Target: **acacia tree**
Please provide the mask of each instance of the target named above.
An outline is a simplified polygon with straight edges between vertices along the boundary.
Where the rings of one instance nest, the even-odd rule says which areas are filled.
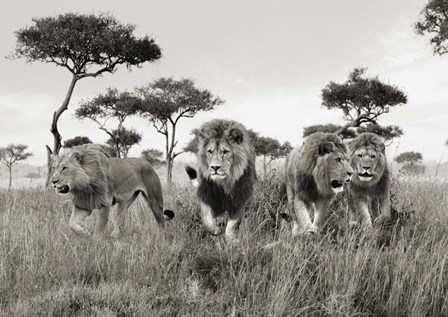
[[[9,188],[11,188],[12,182],[12,171],[13,165],[21,161],[25,160],[31,156],[32,156],[32,153],[26,151],[28,147],[27,145],[19,144],[9,144],[8,146],[0,148],[0,161],[5,164],[9,172]]]
[[[276,139],[269,137],[260,136],[258,133],[253,131],[254,130],[249,130],[249,133],[253,142],[256,156],[262,156],[263,160],[263,170],[265,179],[267,176],[267,170],[268,166],[272,163],[272,161],[279,158],[286,157],[293,148],[289,142],[286,142],[282,144]]]
[[[27,62],[39,61],[54,64],[68,70],[72,76],[66,96],[59,108],[54,112],[50,131],[54,135],[53,150],[47,145],[49,173],[51,168],[50,157],[52,153],[59,154],[62,138],[58,129],[58,121],[63,112],[67,110],[76,84],[80,80],[87,77],[98,77],[105,73],[113,73],[119,65],[123,64],[129,69],[133,66],[139,66],[146,62],[152,62],[161,58],[161,50],[154,40],[146,36],[138,39],[134,34],[135,26],[128,24],[121,24],[113,16],[106,14],[84,14],[66,13],[54,17],[32,18],[33,25],[21,29],[15,32],[17,41],[15,50],[9,57],[14,58],[25,58]]]
[[[178,142],[176,139],[176,130],[178,122],[182,118],[192,118],[200,111],[207,111],[211,110],[216,106],[225,102],[219,98],[214,96],[209,90],[203,90],[195,87],[195,82],[191,79],[187,79],[175,80],[171,78],[161,78],[148,85],[136,89],[136,91],[141,97],[141,103],[140,114],[148,119],[159,133],[165,137],[166,151],[167,181],[171,183],[172,177],[172,171],[174,160],[183,151],[175,152],[175,148]]]
[[[100,94],[91,100],[86,100],[80,103],[79,107],[75,110],[75,117],[80,120],[88,118],[98,124],[100,129],[107,133],[110,137],[107,144],[113,147],[116,157],[121,157],[122,154],[128,152],[127,147],[140,142],[141,136],[135,132],[125,129],[123,126],[124,121],[130,116],[135,115],[139,109],[140,99],[128,92],[120,92],[114,88],[108,88],[105,94]],[[107,128],[107,122],[114,117],[118,122],[117,126],[113,128]]]
[[[92,142],[89,137],[85,136],[77,136],[73,138],[65,140],[63,146],[65,148],[69,148],[80,145],[93,143]]]
[[[113,149],[113,156],[120,158],[126,158],[131,147],[136,144],[140,143],[141,139],[142,139],[142,135],[134,130],[129,130],[124,127],[122,127],[117,130],[111,130],[111,136],[106,142],[107,146]]]
[[[422,164],[422,162],[423,158],[421,153],[417,152],[410,151],[408,152],[404,152],[400,154],[396,157],[394,159],[397,163],[402,164],[403,164],[402,169],[402,170],[407,172],[411,174],[423,174],[425,170],[425,168]]]
[[[415,23],[415,29],[416,33],[423,36],[426,35],[430,36],[430,43],[433,47],[434,54],[443,55],[448,53],[448,0],[429,0],[421,12],[421,20]]]
[[[148,161],[151,165],[156,166],[163,164],[162,158],[163,154],[163,152],[153,148],[151,148],[149,149],[143,150],[141,153],[141,158],[142,158]]]
[[[338,130],[334,132],[341,135],[349,128],[357,128],[364,124],[370,123],[378,125],[378,118],[382,115],[389,112],[391,108],[402,105],[407,103],[407,95],[395,86],[381,82],[377,77],[367,78],[364,76],[367,68],[355,68],[349,75],[348,80],[341,84],[330,82],[322,91],[322,105],[328,109],[339,109],[343,111],[344,120],[348,122]]]

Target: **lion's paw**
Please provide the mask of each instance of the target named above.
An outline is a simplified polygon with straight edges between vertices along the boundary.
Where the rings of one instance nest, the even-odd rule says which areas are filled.
[[[381,215],[377,217],[374,221],[374,223],[377,227],[378,226],[382,225],[390,219],[390,215],[386,215],[382,214]]]

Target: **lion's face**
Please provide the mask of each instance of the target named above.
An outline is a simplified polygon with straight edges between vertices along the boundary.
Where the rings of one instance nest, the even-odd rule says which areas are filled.
[[[368,146],[364,146],[359,148],[354,151],[351,157],[351,164],[356,171],[355,176],[355,180],[366,183],[373,183],[377,182],[384,173],[385,165],[385,158],[383,154],[376,149],[374,145],[370,145]]]
[[[201,174],[204,178],[209,179],[223,187],[225,191],[229,192],[237,180],[242,177],[249,163],[253,163],[255,159],[254,149],[249,136],[244,126],[237,122],[225,120],[213,120],[204,124],[200,129],[193,130],[198,140],[197,150],[198,164]]]
[[[327,144],[322,144],[313,174],[315,179],[317,180],[318,186],[329,186],[334,194],[343,191],[343,185],[349,182],[354,172],[353,168],[350,165],[348,156],[331,142]],[[325,192],[324,187],[321,192]]]
[[[56,192],[61,195],[67,195],[80,183],[84,184],[90,180],[81,166],[79,162],[79,158],[77,153],[69,153],[71,152],[58,156],[53,156],[52,160],[52,164],[53,172],[50,180]]]
[[[207,169],[208,174],[212,180],[217,180],[224,179],[230,174],[230,170],[232,166],[233,160],[233,148],[229,142],[216,140],[211,140],[205,147],[205,156],[208,168]]]

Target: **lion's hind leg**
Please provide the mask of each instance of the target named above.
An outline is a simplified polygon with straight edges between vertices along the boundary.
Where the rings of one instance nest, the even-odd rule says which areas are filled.
[[[96,221],[96,234],[98,235],[103,235],[108,221],[110,208],[109,206],[102,206],[98,211]]]
[[[130,206],[135,200],[139,193],[139,191],[136,191],[129,199],[125,200],[120,200],[116,202],[115,216],[115,220],[113,232],[111,234],[112,237],[117,238],[121,235],[121,233],[124,223],[124,218],[126,213],[127,213]]]

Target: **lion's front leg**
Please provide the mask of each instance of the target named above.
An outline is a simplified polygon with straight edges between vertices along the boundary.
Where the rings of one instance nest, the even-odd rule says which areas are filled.
[[[209,234],[216,235],[214,236],[221,234],[221,230],[219,228],[216,223],[216,220],[213,214],[211,207],[203,202],[201,202],[201,215],[202,221],[207,230],[211,233]]]
[[[235,244],[239,242],[237,238],[236,237],[236,231],[239,227],[244,217],[245,211],[245,205],[240,207],[237,211],[231,214],[229,212],[229,218],[226,226],[225,233],[226,240],[227,242]]]
[[[372,222],[371,217],[369,211],[369,203],[366,197],[354,197],[350,195],[348,197],[348,204],[349,208],[352,213],[357,213],[360,217],[362,226],[367,228],[371,228],[372,226]]]
[[[302,233],[312,233],[318,231],[311,221],[310,214],[314,212],[314,205],[311,203],[305,203],[300,200],[297,196],[294,200],[294,205],[295,217],[293,217],[293,225],[292,236],[296,236]]]
[[[318,231],[322,230],[322,228],[326,221],[328,217],[329,206],[330,204],[330,200],[321,200],[323,201],[319,201],[315,202],[315,210],[316,208],[314,215],[313,225],[316,229]]]
[[[74,206],[71,214],[69,222],[69,226],[73,231],[75,233],[78,235],[85,237],[89,237],[91,236],[91,232],[90,232],[82,225],[82,221],[91,214],[91,211],[78,208],[78,207]]]
[[[378,202],[379,204],[380,215],[374,220],[374,223],[380,225],[382,224],[389,219],[390,219],[391,215],[390,207],[390,194],[388,190],[387,193],[383,198],[380,198]]]

